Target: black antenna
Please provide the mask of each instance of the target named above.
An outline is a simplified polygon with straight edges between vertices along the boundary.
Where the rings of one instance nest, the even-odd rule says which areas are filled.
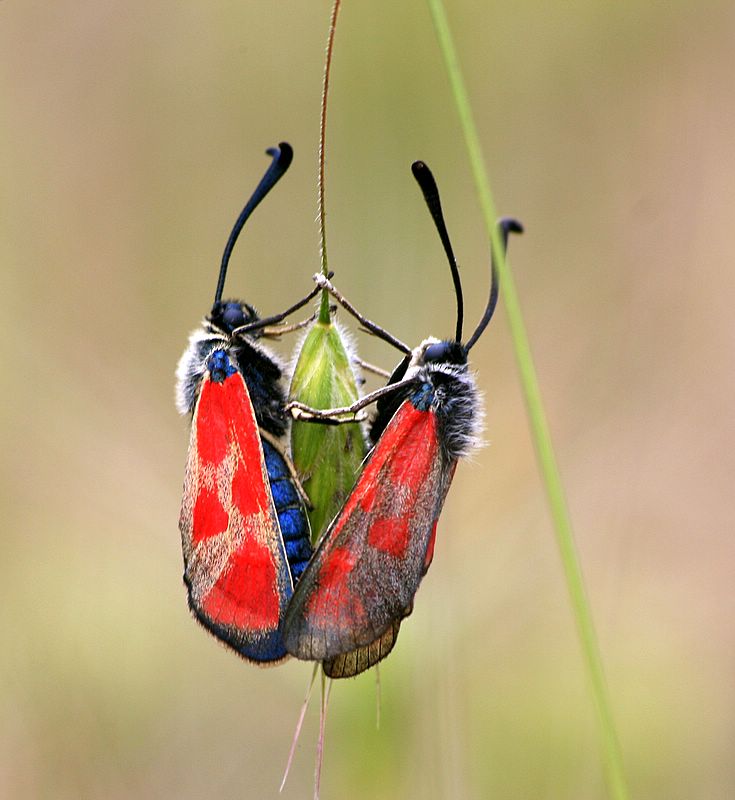
[[[293,159],[293,150],[287,142],[281,142],[277,147],[269,148],[266,152],[273,159],[260,182],[240,214],[231,232],[224,251],[214,301],[215,308],[221,301],[228,264],[233,248],[246,221],[258,205],[288,169]]]
[[[499,291],[497,268],[493,254],[491,242],[491,286],[489,300],[485,312],[476,329],[465,346],[465,351],[469,351],[479,338],[487,326],[494,313],[497,303]],[[498,235],[501,241],[503,253],[507,251],[507,244],[510,233],[523,233],[523,227],[520,222],[512,218],[501,218],[497,224]]]
[[[434,221],[448,259],[454,285],[457,302],[456,342],[461,342],[463,323],[463,297],[459,271],[443,217],[439,192],[434,178],[428,166],[423,161],[417,161],[412,164],[412,172],[422,191],[425,201]]]

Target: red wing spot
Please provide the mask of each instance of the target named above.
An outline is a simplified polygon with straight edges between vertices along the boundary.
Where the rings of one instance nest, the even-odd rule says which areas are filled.
[[[232,483],[232,504],[239,510],[246,522],[250,516],[257,514],[263,509],[267,507],[267,501],[262,476],[262,472],[259,468],[257,473],[249,476],[243,463],[239,460]]]
[[[237,443],[239,454],[238,467],[233,478],[232,501],[246,518],[268,507],[268,492],[263,475],[263,459],[261,442],[251,402],[242,378],[239,374],[229,377],[223,384],[226,394],[226,406],[233,430],[233,437]]]
[[[205,613],[216,622],[249,630],[272,630],[278,626],[280,610],[276,581],[276,571],[272,556],[268,548],[250,537],[234,557],[230,567],[216,583],[203,600],[202,607]]]
[[[347,547],[340,547],[334,549],[327,557],[319,572],[318,581],[320,588],[333,588],[340,583],[344,583],[350,573],[354,568],[357,558],[355,553]]]
[[[399,517],[383,518],[376,519],[369,528],[367,543],[372,547],[400,559],[404,558],[407,550],[409,539],[409,513]]]
[[[436,535],[438,519],[433,524],[425,557],[424,562],[424,573],[427,571],[433,559]]]
[[[364,607],[359,597],[351,592],[341,592],[339,606],[335,606],[334,599],[321,590],[317,590],[310,598],[305,608],[310,625],[320,628],[339,628],[352,635],[365,625],[366,615]]]
[[[406,439],[410,439],[414,413],[418,413],[409,402],[405,402],[396,413],[381,437],[360,479],[359,486],[361,490],[359,500],[361,508],[368,513],[372,510],[375,500],[380,488],[380,473],[387,458],[392,458],[394,453],[400,453],[404,451]],[[352,510],[351,497],[342,513]]]
[[[416,489],[425,476],[427,463],[435,457],[438,445],[435,414],[431,412],[419,411],[407,400],[400,408],[382,436],[360,481],[365,487],[360,500],[361,507],[368,513],[372,510],[377,495],[381,488],[380,484],[386,481],[398,485],[405,485]],[[389,465],[387,470],[382,469],[388,459]]]
[[[408,499],[404,512],[399,516],[386,516],[375,518],[368,532],[367,543],[372,547],[400,559],[405,558],[411,535],[409,521],[415,512],[413,507],[430,472],[437,455],[438,444],[435,415],[431,412],[421,412],[407,401],[399,410],[383,435],[371,460],[371,466],[375,463],[385,466],[381,475],[374,478],[361,503],[364,510],[375,517],[379,510],[375,508],[375,497],[386,494],[386,483],[393,492],[403,490]]]
[[[352,593],[341,593],[339,606],[335,608],[334,601],[330,599],[328,595],[318,590],[309,600],[306,605],[306,615],[310,624],[318,628],[340,628],[351,636],[365,626],[366,616],[365,609],[359,597]]]
[[[360,478],[356,491],[350,495],[341,513],[343,518],[352,513],[358,502],[363,511],[370,513],[375,501],[376,496],[380,488],[379,477],[380,468],[384,461],[385,457],[384,453],[386,448],[385,434],[378,444]]]
[[[246,471],[250,474],[260,474],[262,461],[260,438],[252,404],[241,376],[237,374],[228,378],[223,385],[226,393],[226,405],[229,417],[232,421],[234,432]]]
[[[372,477],[372,480],[365,482],[365,489],[360,500],[360,505],[363,510],[369,512],[374,504],[377,488],[378,490],[378,484],[373,476],[365,476],[365,478]]]
[[[207,463],[219,464],[227,455],[229,435],[228,424],[223,403],[222,386],[206,379],[203,386],[201,395],[197,409],[196,428],[197,436],[197,453],[200,460]]]
[[[411,441],[397,451],[391,463],[388,480],[395,483],[411,487],[413,491],[417,491],[420,483],[426,478],[427,466],[435,457],[438,444],[435,414],[428,412],[419,412],[424,414],[424,419],[415,421],[427,430],[416,430],[415,434],[411,436]]]
[[[224,509],[219,499],[216,488],[212,489],[202,486],[197,496],[193,512],[193,521],[192,540],[194,545],[206,538],[218,535],[226,531],[229,523],[229,515]]]
[[[359,598],[347,589],[346,580],[354,568],[357,560],[355,553],[345,546],[335,549],[330,553],[319,571],[316,583],[316,588],[311,594],[306,604],[306,615],[316,626],[327,626],[336,624],[339,619],[349,619],[357,625],[365,618],[364,608]],[[339,607],[335,609],[335,601],[339,597]]]

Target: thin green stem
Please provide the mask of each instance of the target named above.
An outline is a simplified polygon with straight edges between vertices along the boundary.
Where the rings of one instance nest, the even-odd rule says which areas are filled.
[[[498,270],[502,293],[507,315],[541,475],[545,488],[571,603],[590,681],[601,730],[604,758],[610,796],[616,800],[626,800],[629,796],[619,741],[614,722],[599,646],[574,539],[562,482],[555,457],[530,347],[512,274],[506,261],[495,223],[496,213],[481,147],[459,62],[442,0],[427,0],[432,16],[464,135],[478,196]]]
[[[330,18],[330,24],[326,49],[320,113],[320,133],[318,158],[319,162],[318,185],[318,194],[321,268],[322,274],[326,277],[329,272],[328,268],[326,230],[325,185],[325,155],[328,93],[332,58],[337,19],[341,4],[341,0],[334,0]],[[326,290],[322,292],[319,315],[319,322],[326,325],[330,324],[329,303],[329,296]]]

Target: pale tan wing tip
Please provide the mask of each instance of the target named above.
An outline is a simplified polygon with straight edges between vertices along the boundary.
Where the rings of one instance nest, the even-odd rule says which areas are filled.
[[[322,666],[325,674],[331,678],[343,678],[354,677],[372,667],[387,656],[395,645],[400,627],[401,619],[392,622],[386,631],[370,644],[327,660],[323,661]]]

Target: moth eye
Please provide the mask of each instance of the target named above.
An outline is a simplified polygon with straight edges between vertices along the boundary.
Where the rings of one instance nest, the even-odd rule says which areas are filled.
[[[425,350],[423,356],[424,363],[436,363],[462,365],[467,363],[467,353],[464,347],[461,343],[453,341],[445,341],[429,345]]]
[[[434,362],[447,361],[450,351],[451,344],[446,342],[440,342],[428,346],[424,352],[424,362]]]
[[[226,329],[233,330],[236,328],[245,324],[245,317],[242,305],[240,303],[232,302],[227,302],[224,306],[222,313],[222,319]]]

